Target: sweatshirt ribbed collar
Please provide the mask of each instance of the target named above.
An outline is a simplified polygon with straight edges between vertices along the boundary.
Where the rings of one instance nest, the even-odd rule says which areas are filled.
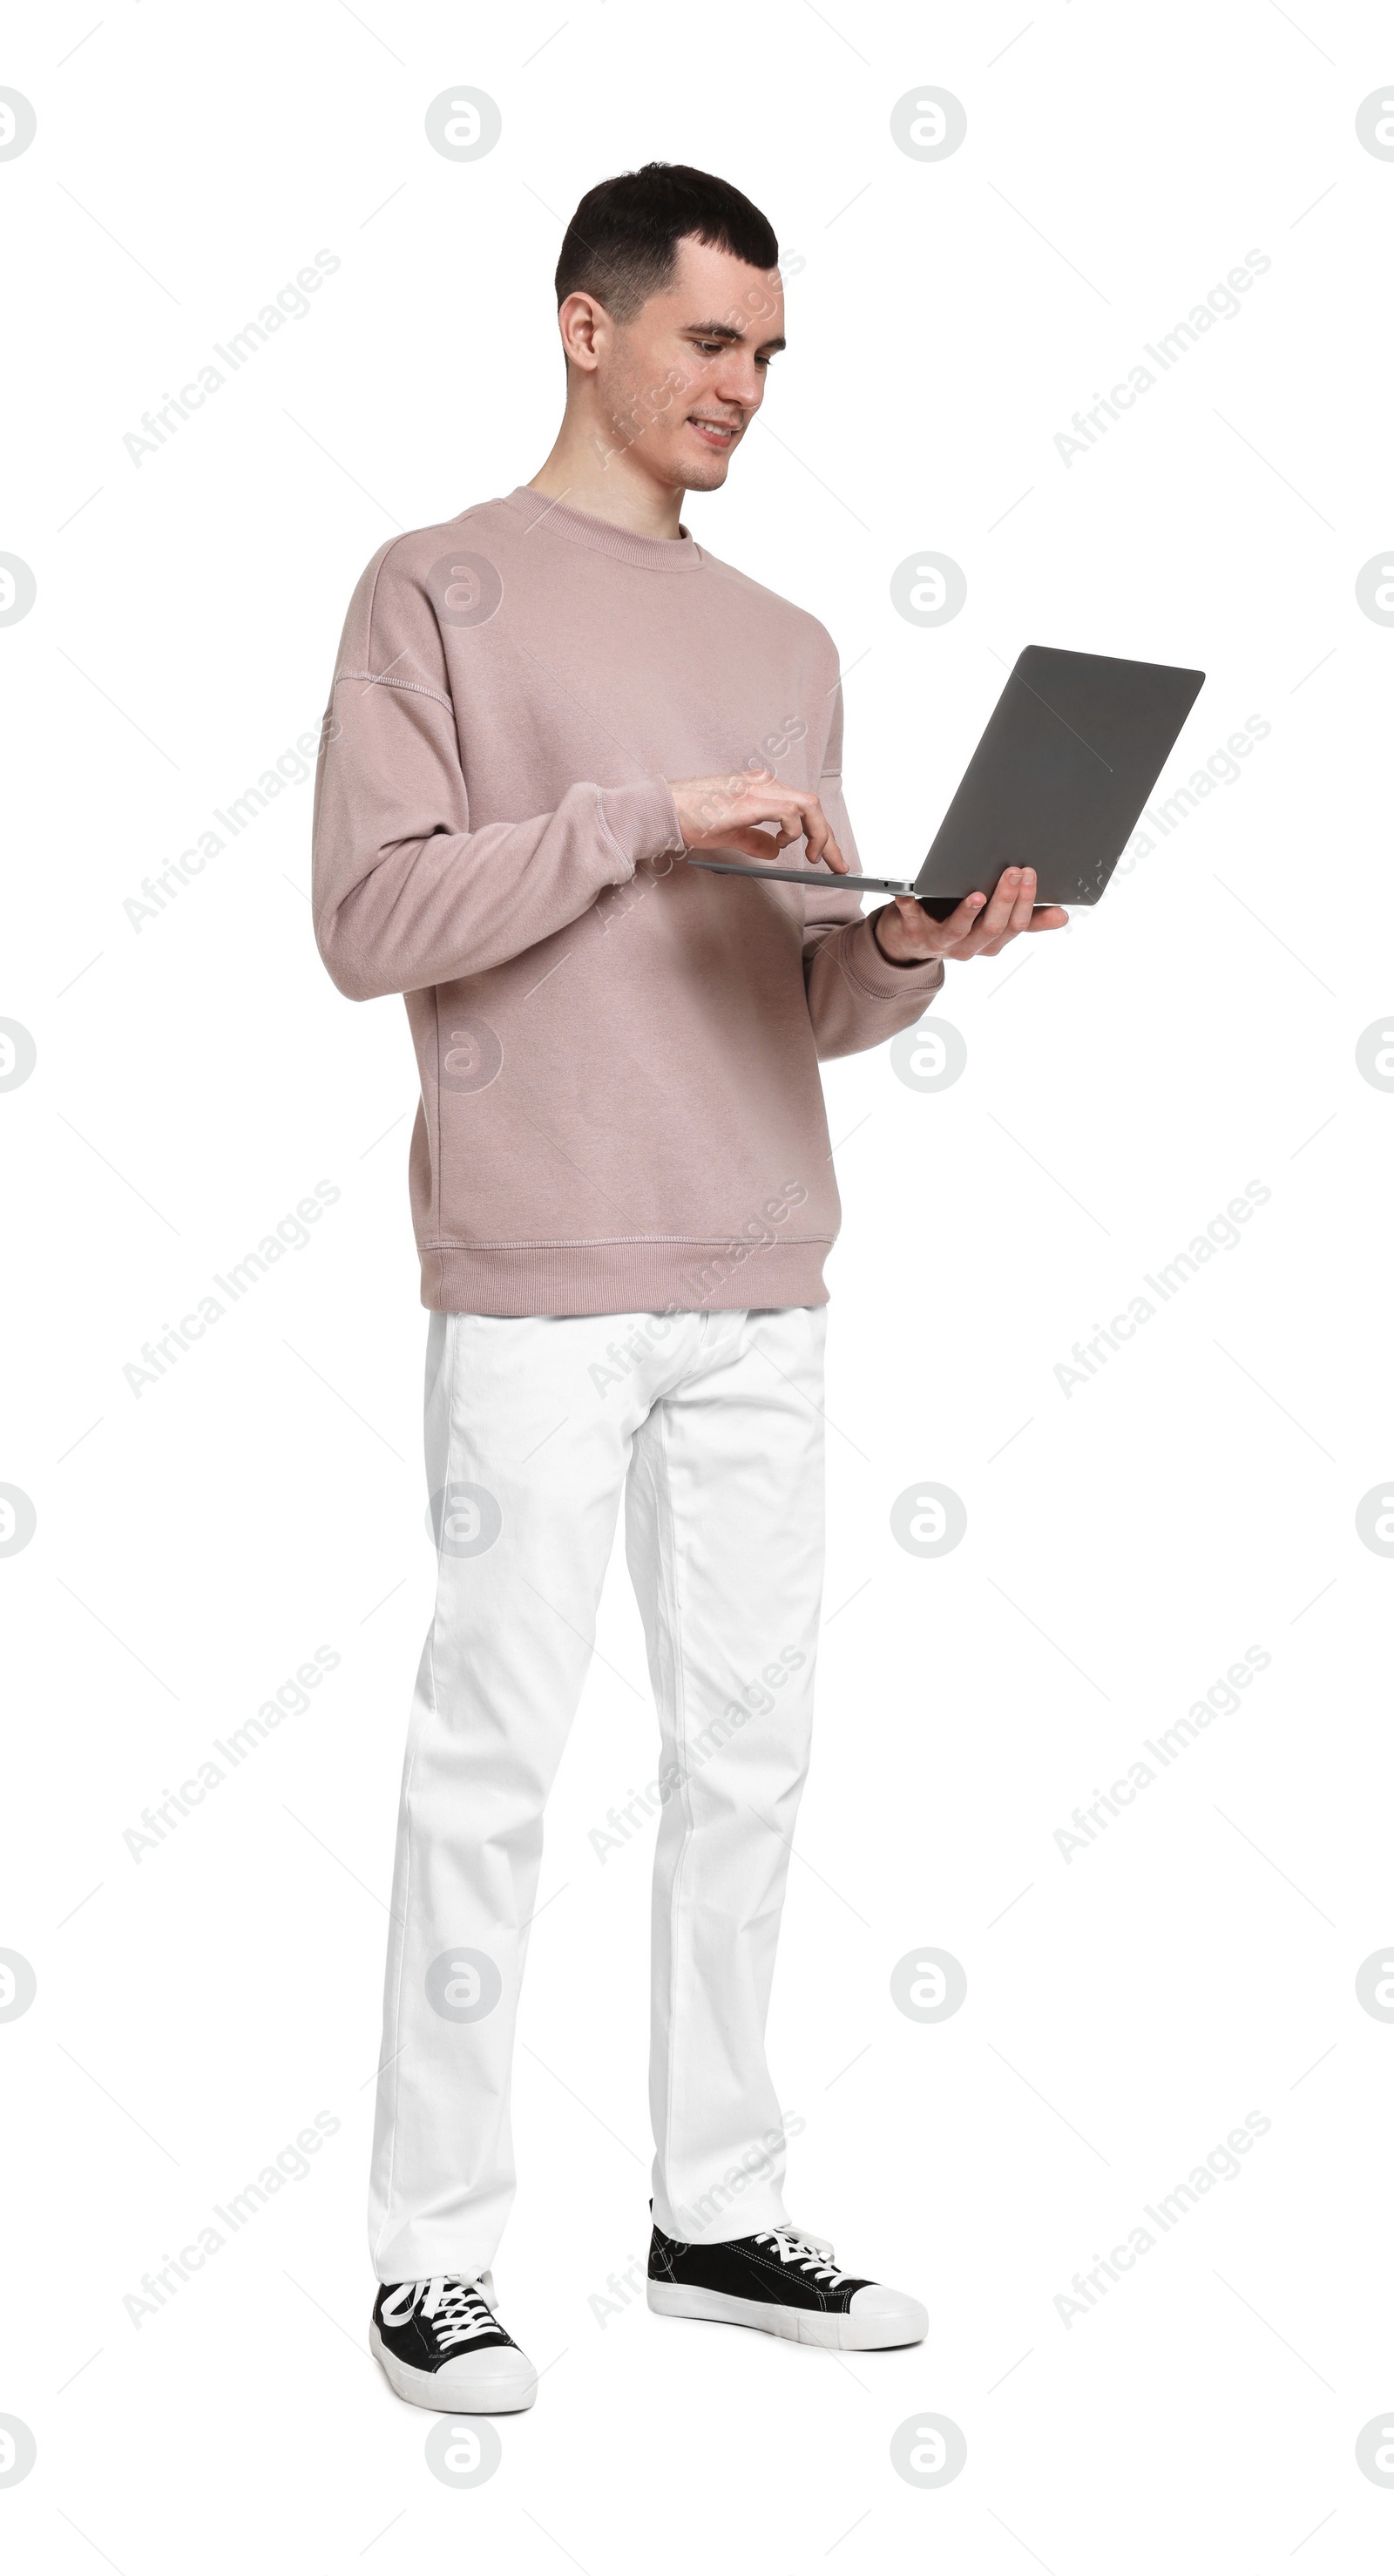
[[[686,528],[676,540],[646,538],[548,497],[524,485],[506,496],[507,504],[526,518],[530,530],[544,523],[548,532],[567,541],[579,544],[634,566],[666,573],[695,571],[701,563],[701,550]]]

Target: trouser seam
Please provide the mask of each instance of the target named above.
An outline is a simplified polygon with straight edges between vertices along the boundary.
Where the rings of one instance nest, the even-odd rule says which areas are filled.
[[[674,2098],[678,2057],[678,1989],[682,1948],[679,1931],[684,1879],[695,1830],[687,1751],[687,1718],[682,1621],[678,1579],[678,1553],[666,1406],[660,1406],[659,1432],[662,1473],[659,1520],[660,1599],[666,1595],[672,1646],[674,1738],[678,1761],[680,1792],[686,1828],[682,1848],[675,1863],[669,1921],[669,1983],[667,2025],[667,2078],[662,2148],[665,2190],[668,2183],[668,2164],[674,2128]],[[666,1523],[668,1546],[662,1544]]]
[[[383,2221],[374,2251],[375,2271],[391,2227],[400,2114],[402,1995],[405,1981],[411,1916],[412,1838],[410,1796],[423,1727],[415,1727],[403,1787],[405,1860],[403,1883],[400,1961],[393,2013],[394,2066],[392,2076],[392,2109]],[[447,1387],[447,1416],[443,1489],[438,1506],[438,1525],[436,1529],[437,1582],[426,1652],[431,1718],[438,1717],[435,1646],[440,1610],[439,1593],[446,1506],[455,1433],[455,1399],[459,1336],[453,1316],[446,1315],[445,1326],[449,1347]]]

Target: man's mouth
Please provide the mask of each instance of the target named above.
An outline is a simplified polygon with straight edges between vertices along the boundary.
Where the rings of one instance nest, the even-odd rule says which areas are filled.
[[[739,424],[723,422],[698,415],[688,415],[688,422],[707,445],[719,451],[729,450],[739,433]]]

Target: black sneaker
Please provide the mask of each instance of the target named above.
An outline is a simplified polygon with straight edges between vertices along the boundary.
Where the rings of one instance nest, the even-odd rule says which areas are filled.
[[[487,2414],[525,2410],[534,2403],[537,2383],[534,2368],[497,2320],[491,2274],[487,2271],[476,2277],[438,2276],[428,2281],[381,2285],[373,2312],[369,2343],[395,2393],[407,2402],[445,2413]]]
[[[829,2244],[790,2228],[704,2245],[688,2245],[671,2239],[655,2226],[649,2256],[647,2302],[659,2314],[734,2323],[806,2343],[854,2351],[915,2344],[927,2335],[928,2311],[908,2294],[839,2271]]]

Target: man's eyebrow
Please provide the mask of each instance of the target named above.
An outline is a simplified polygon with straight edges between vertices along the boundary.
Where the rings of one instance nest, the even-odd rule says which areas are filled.
[[[711,322],[691,324],[683,327],[690,336],[706,339],[717,339],[733,345],[743,345],[746,337],[744,330],[728,323]],[[759,342],[759,347],[773,351],[782,350],[788,345],[783,335]]]

